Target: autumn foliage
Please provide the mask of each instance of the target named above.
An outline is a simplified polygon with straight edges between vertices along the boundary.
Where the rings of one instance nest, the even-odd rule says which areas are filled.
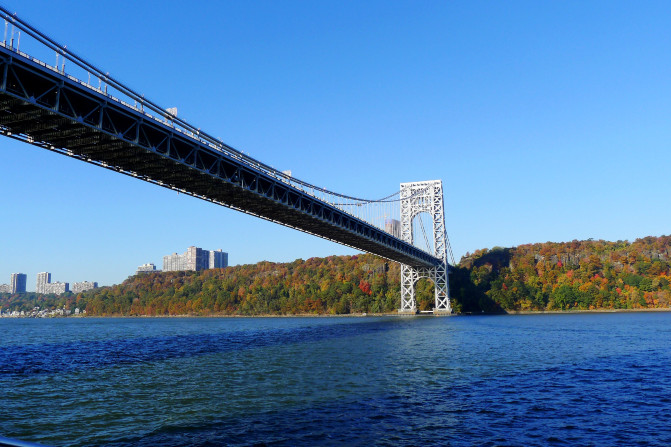
[[[86,309],[88,315],[274,315],[376,313],[395,312],[400,305],[400,265],[365,253],[357,256],[335,256],[282,263],[268,262],[195,272],[164,272],[135,275],[118,285],[88,291],[79,295],[45,296],[36,294],[0,295],[0,307],[5,310],[29,310],[36,306],[43,308],[61,307]],[[454,311],[468,313],[520,311],[670,308],[671,304],[671,236],[641,238],[633,242],[579,241],[522,245],[512,248],[483,249],[463,257],[459,265],[450,268],[450,294]],[[421,279],[415,286],[420,311],[433,308],[433,283]]]
[[[480,311],[497,311],[627,309],[666,308],[671,306],[671,279],[669,270],[671,258],[671,236],[640,238],[633,242],[579,241],[522,245],[511,249],[499,248],[478,251],[472,255],[464,257],[454,275],[457,289],[453,289],[453,295],[460,303],[463,310]]]
[[[396,264],[368,254],[356,256],[335,256],[282,263],[263,262],[255,264],[208,270],[200,272],[168,272],[136,275],[119,285],[82,294],[81,299],[86,301],[87,315],[277,315],[302,314],[341,314],[371,312],[388,312],[396,309],[400,304],[399,285],[400,267]]]

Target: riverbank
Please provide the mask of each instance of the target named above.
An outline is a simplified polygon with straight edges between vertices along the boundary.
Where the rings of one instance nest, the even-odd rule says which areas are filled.
[[[648,312],[671,312],[671,308],[637,308],[635,309],[579,309],[559,310],[537,311],[507,311],[506,314],[511,315],[523,315],[546,314],[568,314],[591,313],[625,313]]]
[[[89,315],[259,316],[395,315],[401,300],[400,265],[369,254],[351,256],[335,256],[282,263],[269,262],[200,271],[158,272],[132,276],[120,284],[65,296],[29,294],[0,295],[0,308],[4,311],[29,313],[36,309],[86,310]],[[448,291],[455,314],[472,315],[503,313],[620,312],[671,308],[671,236],[640,239],[634,242],[576,241],[569,243],[545,243],[478,251],[463,258],[457,266],[450,266]],[[418,309],[433,308],[434,288],[431,281],[422,278],[413,286]],[[543,309],[536,311],[521,311],[508,309]]]
[[[42,318],[46,319],[61,318],[100,318],[165,319],[188,318],[238,318],[242,319],[257,318],[344,318],[383,317],[400,317],[433,316],[433,313],[403,314],[396,312],[386,313],[361,313],[339,314],[314,314],[310,313],[288,314],[279,315],[275,314],[242,315],[224,314],[207,314],[203,315],[193,314],[169,315],[124,315],[120,314],[108,315],[57,315],[45,317],[39,317],[27,315],[21,316],[2,316],[7,319],[26,318]],[[551,310],[543,311],[537,310],[471,313],[467,312],[450,314],[452,315],[441,314],[436,316],[484,316],[517,315],[562,314],[595,314],[618,313],[656,313],[671,312],[671,308],[638,308],[636,309],[615,309]]]

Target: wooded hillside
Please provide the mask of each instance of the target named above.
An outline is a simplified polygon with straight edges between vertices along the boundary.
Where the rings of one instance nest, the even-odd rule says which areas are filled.
[[[547,243],[522,245],[511,249],[497,248],[490,250],[480,250],[462,259],[454,277],[456,289],[452,291],[460,300],[464,310],[472,311],[517,310],[616,309],[665,308],[671,305],[671,293],[669,271],[671,256],[671,236],[641,238],[634,242],[576,241],[565,243]]]
[[[60,296],[31,294],[0,296],[2,310],[29,310],[36,306],[43,308],[61,307],[86,309],[88,315],[255,315],[334,314],[395,312],[400,305],[400,265],[368,254],[354,256],[335,256],[282,263],[268,262],[195,272],[165,272],[136,275],[120,284],[75,295]],[[670,266],[671,254],[671,236],[641,238],[633,242],[580,241],[523,245],[513,248],[482,249],[467,255],[450,272],[450,293],[455,311],[472,313],[541,310],[667,308],[671,306]],[[422,279],[417,287],[419,309],[426,310],[433,308],[433,284]]]

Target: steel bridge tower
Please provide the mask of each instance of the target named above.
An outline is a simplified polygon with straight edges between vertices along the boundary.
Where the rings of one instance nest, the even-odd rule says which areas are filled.
[[[418,310],[415,295],[415,285],[420,278],[427,278],[433,282],[435,287],[435,306],[433,310],[433,314],[451,314],[451,305],[449,295],[447,253],[447,239],[445,225],[442,180],[402,183],[400,194],[401,203],[400,207],[401,215],[401,240],[413,244],[413,219],[419,214],[424,212],[429,214],[433,223],[433,255],[441,260],[440,264],[430,268],[422,267],[414,267],[401,263],[401,306],[399,313],[415,314]]]

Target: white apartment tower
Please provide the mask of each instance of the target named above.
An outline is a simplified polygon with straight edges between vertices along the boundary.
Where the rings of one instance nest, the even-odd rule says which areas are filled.
[[[46,290],[46,285],[50,283],[51,283],[51,274],[48,272],[41,272],[37,274],[36,291],[36,293],[43,293],[41,294],[47,293]]]
[[[163,257],[163,271],[197,271],[215,268],[223,268],[228,266],[228,253],[224,252],[220,249],[216,250],[206,250],[191,245],[184,254],[176,254],[168,255]]]
[[[83,281],[81,282],[74,282],[72,285],[71,291],[74,293],[80,293],[89,290],[93,289],[98,288],[98,283],[96,282]]]
[[[41,272],[37,274],[36,293],[47,294],[54,294],[59,295],[70,291],[69,288],[69,283],[65,282],[59,282],[51,283],[51,274],[48,272]]]

